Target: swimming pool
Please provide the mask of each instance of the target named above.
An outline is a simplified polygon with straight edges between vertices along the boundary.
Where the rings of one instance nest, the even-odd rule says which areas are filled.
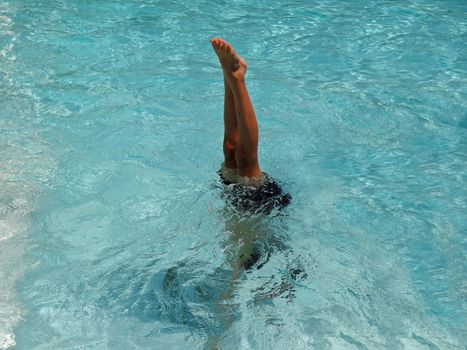
[[[0,4],[0,291],[0,348],[35,349],[439,349],[463,349],[467,342],[466,325],[467,139],[467,6],[465,1],[218,1],[79,1],[11,0]],[[208,39],[213,36],[225,36],[249,62],[248,84],[260,123],[260,163],[293,197],[290,207],[266,216],[249,216],[230,207],[222,197],[222,187],[216,173],[222,161],[222,82],[220,69]],[[239,256],[239,247],[253,249],[260,258],[249,271],[236,271],[232,263]]]

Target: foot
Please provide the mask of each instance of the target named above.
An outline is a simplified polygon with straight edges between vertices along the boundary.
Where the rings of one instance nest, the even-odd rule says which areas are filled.
[[[224,76],[230,84],[240,81],[243,81],[246,74],[247,66],[246,61],[237,54],[233,48],[228,42],[221,38],[211,38],[211,43],[218,57],[224,72]]]

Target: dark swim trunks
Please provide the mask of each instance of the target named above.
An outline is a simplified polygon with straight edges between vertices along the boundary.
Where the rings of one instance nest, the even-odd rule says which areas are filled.
[[[248,186],[241,184],[231,182],[224,178],[224,177],[219,169],[218,175],[219,174],[222,182],[225,186],[223,196],[227,197],[236,208],[256,213],[264,213],[269,214],[274,209],[280,210],[284,208],[290,203],[292,198],[289,193],[284,193],[278,183],[267,174],[263,173],[266,179],[264,183],[259,187]]]

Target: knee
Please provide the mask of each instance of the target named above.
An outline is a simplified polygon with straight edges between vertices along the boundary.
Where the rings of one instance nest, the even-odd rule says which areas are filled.
[[[233,140],[228,139],[224,139],[223,148],[224,154],[226,158],[234,159],[235,161],[235,158],[237,150],[237,143]]]

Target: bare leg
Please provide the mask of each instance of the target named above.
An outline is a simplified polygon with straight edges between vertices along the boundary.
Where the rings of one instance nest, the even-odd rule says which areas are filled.
[[[235,169],[237,166],[236,158],[235,157],[239,140],[238,126],[235,102],[233,94],[229,84],[224,76],[224,86],[225,90],[224,101],[224,138],[223,145],[224,159],[224,163],[227,168]]]
[[[246,61],[239,56],[234,50],[231,45],[221,38],[211,39],[212,45],[218,57],[224,72],[224,77],[231,89],[235,104],[238,128],[239,138],[235,156],[239,175],[250,178],[263,176],[259,165],[257,152],[258,146],[258,126],[255,113],[245,83],[245,77],[247,66]]]

